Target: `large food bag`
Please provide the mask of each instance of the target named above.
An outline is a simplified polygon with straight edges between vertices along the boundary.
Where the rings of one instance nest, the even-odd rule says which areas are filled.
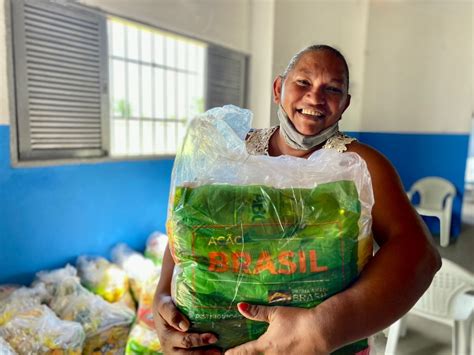
[[[54,312],[45,305],[40,305],[33,308],[29,308],[23,312],[19,313],[0,328],[0,337],[4,338],[15,351],[19,354],[57,354],[78,355],[82,353],[85,334],[82,326],[78,323],[59,319]]]
[[[112,261],[125,271],[129,278],[130,287],[134,298],[138,303],[140,299],[141,292],[145,284],[151,279],[159,275],[161,268],[155,265],[153,261],[145,257],[141,254],[132,249],[128,245],[121,243],[115,246],[112,250]]]
[[[329,297],[347,288],[354,282],[372,254],[371,217],[373,198],[370,176],[363,158],[353,153],[339,153],[333,150],[319,150],[306,159],[287,156],[274,157],[248,155],[245,145],[245,138],[250,128],[251,112],[230,105],[208,111],[191,122],[182,147],[176,157],[172,177],[167,227],[171,250],[176,266],[172,286],[172,295],[177,306],[191,321],[192,331],[216,333],[219,339],[217,346],[226,349],[257,338],[266,331],[268,324],[245,319],[237,310],[237,303],[243,301],[255,304],[304,307],[315,307]],[[364,339],[342,349],[336,353],[353,353],[368,347]]]
[[[135,312],[135,304],[132,298],[129,288],[129,282],[127,273],[118,266],[110,262],[105,258],[97,256],[87,256],[83,255],[78,257],[76,264],[77,268],[77,272],[82,284],[89,290],[95,294],[99,295],[107,301],[111,303],[123,304]]]
[[[81,285],[78,277],[74,276],[75,270],[72,266],[67,267],[68,272],[64,273],[66,269],[60,269],[47,272],[42,272],[37,274],[37,283],[44,283],[48,289],[52,291],[52,295],[49,305],[53,310],[61,319],[66,320],[75,321],[81,324],[84,329],[86,336],[83,353],[90,354],[100,354],[106,352],[112,354],[122,354],[125,350],[127,336],[135,316],[134,312],[122,305],[109,303],[99,296],[92,293]]]
[[[13,350],[9,343],[0,336],[0,354],[5,355],[17,355],[17,352]]]
[[[0,305],[0,327],[19,314],[39,306],[48,299],[48,293],[44,285],[37,285],[31,288],[27,287],[9,287],[1,286]]]

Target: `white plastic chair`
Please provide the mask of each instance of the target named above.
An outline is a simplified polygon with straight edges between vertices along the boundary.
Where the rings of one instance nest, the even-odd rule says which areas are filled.
[[[436,217],[440,220],[440,243],[443,248],[449,245],[452,210],[453,200],[456,194],[456,190],[453,184],[447,180],[439,177],[425,177],[415,182],[407,193],[407,195],[411,201],[416,192],[420,195],[420,200],[419,204],[414,206],[420,215]]]
[[[474,293],[474,274],[468,271],[451,261],[443,259],[443,264],[441,268],[435,276],[432,283],[426,292],[409,312],[427,319],[452,326],[452,354],[457,355],[467,355],[470,347],[473,355],[474,351],[472,347],[472,325],[474,318]],[[385,351],[385,355],[395,355],[399,337],[406,329],[406,315],[389,327],[387,343]]]

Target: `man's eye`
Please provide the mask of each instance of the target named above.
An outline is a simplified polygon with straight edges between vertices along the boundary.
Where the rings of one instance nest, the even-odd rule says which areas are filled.
[[[297,80],[297,84],[301,86],[308,86],[309,84],[310,83],[306,80]]]
[[[327,87],[326,90],[331,93],[336,93],[340,94],[343,93],[342,89],[335,87]]]

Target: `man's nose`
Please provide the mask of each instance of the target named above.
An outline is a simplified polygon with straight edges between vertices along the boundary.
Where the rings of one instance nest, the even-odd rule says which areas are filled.
[[[308,103],[316,105],[319,104],[323,104],[326,102],[326,98],[322,89],[320,88],[315,87],[308,91],[305,96],[308,102]]]

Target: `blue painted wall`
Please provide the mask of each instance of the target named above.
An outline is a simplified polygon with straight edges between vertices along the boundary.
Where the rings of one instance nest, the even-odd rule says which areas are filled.
[[[173,160],[160,160],[106,163],[33,168],[12,168],[10,162],[9,142],[10,138],[9,126],[0,125],[0,282],[29,283],[36,272],[42,269],[60,267],[69,262],[73,263],[78,255],[87,254],[110,256],[110,250],[117,242],[124,242],[137,249],[143,249],[148,235],[155,230],[165,230],[166,213],[172,164]]]
[[[418,134],[376,133],[360,132],[358,138],[363,142],[375,148],[384,154],[391,161],[398,171],[406,190],[418,179],[428,176],[439,176],[445,178],[453,183],[458,191],[453,204],[453,216],[451,232],[451,236],[459,235],[461,228],[461,216],[462,198],[464,191],[464,181],[469,142],[469,134]],[[439,224],[436,218],[424,218],[432,233],[439,235]]]
[[[9,140],[9,126],[0,126],[0,282],[29,283],[37,271],[64,266],[68,262],[74,262],[77,256],[83,254],[97,254],[109,256],[111,248],[118,242],[124,242],[136,249],[143,249],[147,237],[152,230],[165,230],[165,224],[172,160],[122,162],[34,168],[12,168],[10,163]],[[468,148],[469,135],[371,133],[355,131],[352,135],[379,150],[389,158],[398,170],[406,190],[415,181],[423,176],[434,175],[445,177],[454,183],[458,191],[454,206],[452,235],[459,235],[462,194],[464,190],[464,174]],[[440,232],[437,224],[427,221],[433,233]]]

